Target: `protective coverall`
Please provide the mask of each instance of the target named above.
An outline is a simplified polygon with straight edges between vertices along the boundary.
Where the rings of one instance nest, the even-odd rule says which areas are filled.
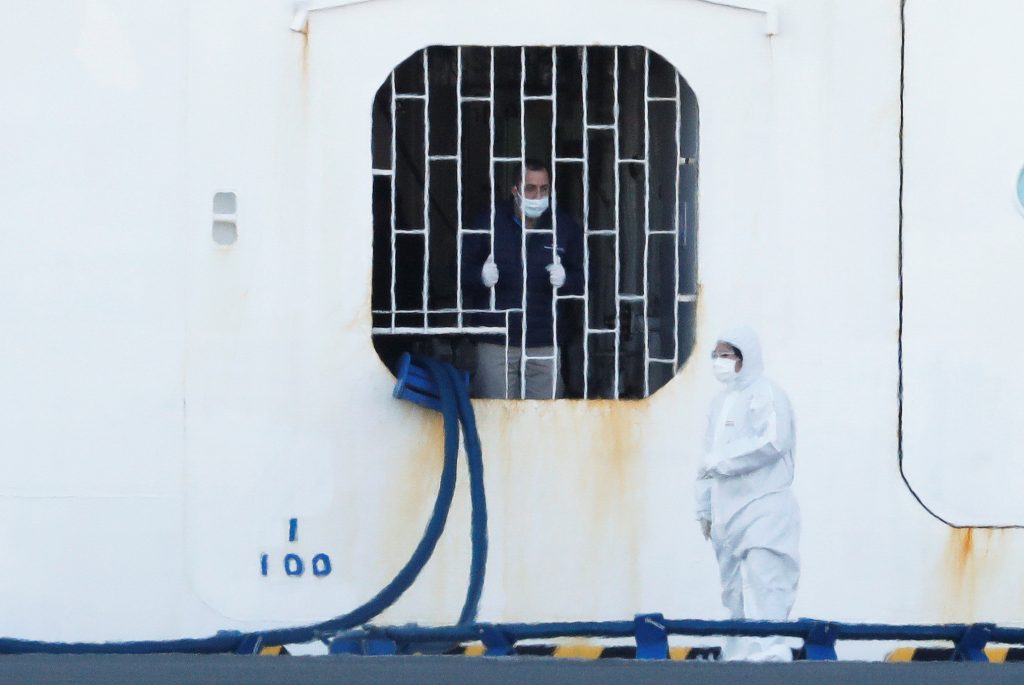
[[[710,537],[719,565],[723,603],[734,619],[787,620],[794,601],[799,578],[798,544],[800,527],[799,508],[790,487],[794,476],[794,419],[786,393],[763,375],[763,361],[758,339],[752,329],[742,326],[717,339],[735,347],[742,354],[742,368],[710,405],[704,449],[705,454],[696,481],[697,519],[710,522]],[[752,660],[791,660],[791,652],[782,637],[765,638],[730,638],[722,651],[725,659]]]

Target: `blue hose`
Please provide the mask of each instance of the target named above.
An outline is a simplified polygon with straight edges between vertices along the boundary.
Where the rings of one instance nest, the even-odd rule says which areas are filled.
[[[450,365],[445,365],[444,369],[447,373],[452,385],[460,391],[454,393],[462,425],[469,472],[471,504],[471,532],[472,552],[470,576],[466,597],[459,621],[460,625],[473,623],[476,618],[485,575],[488,549],[486,500],[483,472],[482,450],[476,425],[474,411],[462,384],[458,371]]]
[[[483,583],[487,551],[486,510],[483,479],[482,454],[474,416],[465,385],[459,381],[458,372],[448,365],[423,357],[416,360],[428,369],[439,389],[444,428],[444,462],[436,500],[423,536],[408,561],[387,585],[370,600],[350,612],[313,625],[248,633],[222,631],[211,637],[172,640],[93,643],[66,643],[0,638],[0,654],[34,653],[73,654],[214,653],[235,652],[244,644],[258,643],[274,645],[309,642],[364,624],[392,605],[413,583],[433,553],[445,526],[455,490],[459,440],[458,425],[461,418],[466,443],[471,487],[472,517],[472,558],[469,585],[459,624],[474,622]]]

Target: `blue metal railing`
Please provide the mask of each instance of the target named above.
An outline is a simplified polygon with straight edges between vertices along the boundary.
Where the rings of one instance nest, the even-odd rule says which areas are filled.
[[[478,624],[432,627],[414,625],[396,626],[367,626],[339,634],[329,642],[331,654],[394,654],[406,652],[417,644],[483,642],[486,656],[506,656],[514,653],[514,644],[521,640],[573,637],[582,638],[635,638],[637,659],[668,659],[668,635],[709,636],[792,637],[804,640],[804,657],[808,660],[836,660],[835,642],[839,640],[944,640],[954,643],[952,659],[958,661],[988,661],[983,648],[989,643],[1024,644],[1024,629],[1003,627],[985,623],[969,624],[911,625],[841,623],[810,619],[780,622],[724,620],[666,619],[660,614],[642,614],[629,621]]]

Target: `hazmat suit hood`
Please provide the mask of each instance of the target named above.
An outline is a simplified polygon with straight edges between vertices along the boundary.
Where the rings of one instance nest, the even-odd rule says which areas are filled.
[[[717,338],[717,341],[727,343],[738,349],[742,354],[742,366],[735,379],[730,386],[734,388],[745,388],[762,376],[764,369],[761,347],[757,335],[751,327],[745,325],[732,328]]]

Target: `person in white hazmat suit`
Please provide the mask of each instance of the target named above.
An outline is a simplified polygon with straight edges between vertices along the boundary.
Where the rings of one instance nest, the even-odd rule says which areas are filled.
[[[788,398],[778,386],[763,375],[762,352],[755,332],[747,327],[739,327],[720,337],[712,355],[715,377],[727,386],[710,404],[703,458],[696,481],[697,517],[705,537],[711,541],[719,564],[723,603],[733,619],[787,621],[798,587],[800,512],[791,488],[794,474],[794,418]],[[790,661],[792,653],[782,637],[758,638],[729,638],[723,649],[723,658],[731,660]]]

